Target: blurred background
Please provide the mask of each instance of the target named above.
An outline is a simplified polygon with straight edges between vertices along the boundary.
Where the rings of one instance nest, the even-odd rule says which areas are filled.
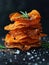
[[[8,32],[4,30],[4,26],[9,24],[10,22],[9,18],[9,14],[10,14],[17,11],[19,12],[20,11],[25,11],[29,12],[33,9],[37,9],[40,13],[42,17],[41,21],[43,28],[43,32],[49,35],[49,0],[0,0],[0,38],[6,36],[4,35]]]

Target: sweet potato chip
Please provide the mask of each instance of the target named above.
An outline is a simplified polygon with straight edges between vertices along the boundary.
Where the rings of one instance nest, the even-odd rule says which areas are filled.
[[[41,46],[41,37],[46,36],[46,34],[42,33],[42,26],[41,26],[41,22],[40,21],[41,19],[40,13],[37,10],[33,10],[31,12],[27,13],[26,11],[25,13],[21,12],[22,14],[21,14],[17,12],[15,13],[10,14],[9,17],[11,21],[15,21],[12,23],[4,27],[5,30],[8,30],[9,32],[6,35],[4,40],[5,40],[5,45],[7,48],[17,48],[22,50],[29,50],[30,48],[32,48],[32,47],[40,47]],[[24,14],[22,15],[22,14]]]

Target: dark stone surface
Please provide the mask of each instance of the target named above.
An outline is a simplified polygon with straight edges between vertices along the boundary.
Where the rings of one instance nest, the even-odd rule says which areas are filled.
[[[27,51],[22,51],[18,49],[0,49],[0,65],[49,65],[49,49],[47,48],[35,48],[31,49]]]

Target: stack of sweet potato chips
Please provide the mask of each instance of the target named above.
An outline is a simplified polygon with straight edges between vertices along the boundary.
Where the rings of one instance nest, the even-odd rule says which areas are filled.
[[[27,13],[28,19],[27,17],[23,17],[22,14],[17,12],[15,13],[10,14],[9,17],[11,21],[11,24],[8,25],[3,28],[8,31],[9,31],[6,35],[4,40],[5,42],[5,46],[8,48],[18,48],[22,50],[28,50],[32,47],[37,47],[41,46],[41,37],[46,36],[46,34],[43,34],[42,31],[42,27],[40,22],[41,18],[40,13],[36,10],[32,10],[31,12]]]

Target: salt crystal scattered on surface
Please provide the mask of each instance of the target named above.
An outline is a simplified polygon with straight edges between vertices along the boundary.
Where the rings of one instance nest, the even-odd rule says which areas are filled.
[[[37,57],[37,60],[41,59],[39,58],[41,57]]]
[[[27,52],[27,55],[31,55],[31,53],[29,52]]]
[[[28,59],[30,60],[34,58],[34,56],[32,56]]]
[[[30,57],[33,58],[34,58],[34,56]]]
[[[45,61],[45,58],[43,58],[42,61]]]
[[[36,55],[33,56],[37,57],[37,53]]]
[[[33,51],[32,53],[34,53]]]
[[[23,58],[23,61],[25,61],[25,58]]]
[[[14,58],[17,59],[17,56],[15,55],[14,54]]]
[[[48,51],[45,52],[48,53]]]
[[[18,49],[15,53],[14,51],[15,54],[19,54],[20,52]]]
[[[7,64],[7,62],[4,63]]]
[[[16,50],[14,50],[13,49],[7,52],[5,52],[5,53],[3,52],[1,50],[0,55],[1,57],[0,57],[0,60],[2,60],[1,58],[3,58],[4,59],[5,58],[4,64],[6,65],[8,64],[8,62],[13,63],[13,62],[15,63],[19,63],[19,59],[21,63],[20,64],[24,62],[25,65],[28,64],[28,65],[38,65],[38,64],[40,65],[46,62],[47,63],[47,60],[48,60],[49,63],[49,59],[47,59],[47,57],[49,57],[48,53],[49,53],[49,50],[43,48],[43,49],[42,48],[41,49],[40,48],[39,49],[32,49],[31,51],[28,51],[24,53],[24,52],[21,53],[22,52],[16,49]],[[14,62],[15,60],[16,62]],[[48,63],[47,65],[49,65]],[[9,57],[8,56],[9,55]],[[6,56],[4,57],[4,56]],[[8,59],[6,60],[6,59]],[[23,59],[21,60],[21,59]],[[9,61],[7,62],[7,61]],[[6,57],[6,58],[5,58]],[[22,57],[22,58],[21,57]],[[46,58],[46,59],[45,58]],[[29,61],[29,62],[28,61]]]
[[[37,50],[34,49],[33,51],[35,52]]]
[[[9,59],[11,63],[12,61],[11,57],[10,59]]]

